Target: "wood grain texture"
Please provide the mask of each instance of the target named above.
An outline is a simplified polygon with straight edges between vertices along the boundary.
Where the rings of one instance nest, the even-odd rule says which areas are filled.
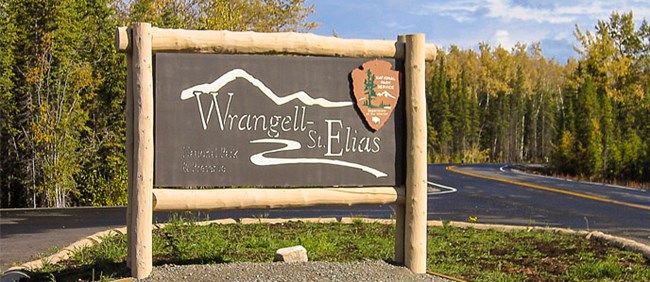
[[[288,189],[272,188],[265,189],[257,188],[213,189],[198,190],[178,189],[154,189],[154,211],[217,210],[261,208],[277,208],[304,207],[326,205],[330,206],[339,205],[347,206],[367,204],[390,204],[404,201],[404,187],[367,187],[363,188],[292,188]]]
[[[129,243],[133,251],[128,251],[135,256],[131,258],[131,269],[133,277],[139,279],[148,277],[152,270],[152,201],[154,153],[153,133],[154,125],[153,121],[154,115],[153,84],[152,53],[151,48],[151,26],[147,23],[134,23],[133,28],[133,96],[133,130],[134,140],[133,149],[135,173],[131,207],[132,218],[131,223],[134,233],[131,238],[133,242]]]
[[[426,273],[427,225],[427,131],[425,87],[425,54],[424,49],[425,39],[424,34],[406,35],[405,81],[407,133],[406,154],[407,171],[406,178],[406,217],[405,238],[405,266],[415,273]]]
[[[152,31],[153,37],[152,48],[153,52],[215,53],[228,54],[281,54],[344,57],[391,58],[404,58],[404,42],[384,40],[345,39],[305,33],[285,32],[269,33],[202,30],[164,29],[153,27]],[[116,39],[115,44],[117,49],[123,52],[131,49],[128,29],[120,26],[116,31]],[[424,45],[427,60],[434,60],[437,53],[437,47],[432,44]]]

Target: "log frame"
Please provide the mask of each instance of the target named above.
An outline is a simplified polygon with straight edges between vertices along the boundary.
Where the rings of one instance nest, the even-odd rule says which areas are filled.
[[[166,29],[153,27],[151,31],[153,35],[152,52],[216,53],[227,54],[255,54],[300,55],[343,57],[392,58],[404,58],[405,43],[387,40],[346,39],[317,35],[309,33],[283,32],[267,33],[249,32],[237,32],[222,30],[196,30]],[[115,44],[116,49],[121,52],[129,52],[132,47],[129,39],[130,35],[126,27],[118,27],[115,33],[116,37]],[[437,47],[432,44],[424,45],[427,60],[434,60],[437,53]]]
[[[416,273],[426,273],[426,219],[427,214],[426,143],[425,61],[435,59],[437,47],[425,44],[424,34],[400,35],[397,41],[342,39],[299,33],[271,33],[173,30],[156,28],[147,23],[134,23],[131,28],[120,27],[116,31],[115,45],[118,50],[127,53],[127,133],[128,201],[127,214],[128,244],[127,267],[131,268],[133,278],[140,279],[148,277],[152,270],[152,220],[154,207],[158,210],[213,210],[243,208],[269,208],[326,205],[387,204],[396,203],[396,221],[395,260]],[[152,57],[154,52],[184,52],[240,54],[269,54],[344,57],[393,58],[404,61],[404,77],[406,108],[406,187],[323,188],[261,189],[185,190],[153,189],[153,157],[154,153],[153,132],[153,76]],[[250,200],[247,196],[262,194],[262,198]],[[218,202],[211,202],[211,198],[229,198]],[[346,199],[342,194],[353,194],[354,198]],[[248,200],[237,202],[237,194]],[[186,204],[178,203],[181,197]]]
[[[388,204],[404,202],[405,196],[405,187],[366,187],[362,188],[352,187],[338,187],[334,188],[252,188],[191,190],[183,189],[153,189],[153,211],[217,210],[242,209],[246,208],[263,209],[318,206],[327,205],[341,205],[346,206],[370,204]]]
[[[130,204],[131,219],[128,233],[133,233],[129,236],[130,240],[128,253],[134,256],[130,259],[131,273],[134,278],[139,279],[148,277],[152,270],[152,220],[153,215],[152,206],[152,191],[153,187],[154,159],[154,124],[153,77],[151,44],[152,40],[151,27],[150,23],[135,23],[132,30],[133,34],[132,68],[133,78],[132,82],[133,98],[133,162],[134,170],[132,198],[133,202]]]
[[[406,145],[406,164],[407,168],[406,181],[406,191],[405,238],[404,242],[405,248],[405,266],[415,273],[426,273],[427,227],[427,130],[425,84],[425,58],[424,50],[425,38],[424,34],[414,34],[405,36],[406,44],[405,71],[407,136]]]

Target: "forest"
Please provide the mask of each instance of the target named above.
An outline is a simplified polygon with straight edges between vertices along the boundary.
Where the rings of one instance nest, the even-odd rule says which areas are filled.
[[[319,25],[307,19],[315,10],[299,0],[0,0],[0,208],[126,205],[125,102],[126,58],[113,47],[115,28],[140,21],[150,22],[157,27],[269,32],[286,31],[308,32]],[[581,176],[596,180],[617,180],[650,181],[650,108],[650,28],[645,19],[638,28],[631,13],[611,13],[610,18],[597,21],[593,29],[583,30],[576,26],[576,59],[560,62],[543,58],[540,44],[518,44],[510,50],[481,43],[478,49],[463,49],[453,46],[439,52],[437,58],[427,66],[428,158],[430,163],[480,163],[484,162],[545,163],[558,173]]]
[[[575,176],[598,181],[616,180],[646,182],[650,179],[650,38],[650,27],[645,19],[637,30],[631,13],[612,13],[609,19],[598,21],[593,31],[576,28],[574,34],[580,46],[576,46],[577,57],[563,64],[543,58],[540,44],[518,44],[511,50],[480,44],[478,50],[461,50],[453,46],[446,52],[441,52],[429,69],[428,97],[428,162],[457,163],[494,162],[509,163],[547,163],[555,173]]]

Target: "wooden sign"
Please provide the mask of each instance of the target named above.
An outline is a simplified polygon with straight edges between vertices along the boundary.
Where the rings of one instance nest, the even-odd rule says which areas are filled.
[[[390,62],[382,60],[375,60],[364,63],[360,69],[356,69],[352,72],[353,88],[357,106],[364,117],[369,127],[376,131],[382,128],[391,116],[397,104],[400,94],[399,72],[391,70],[392,66]]]
[[[398,71],[392,71],[391,61],[373,61],[363,64],[368,59],[350,58],[297,57],[202,54],[172,54],[160,53],[156,55],[155,92],[155,137],[156,143],[154,184],[163,187],[212,186],[243,186],[316,187],[375,185],[391,186],[404,184],[404,118],[403,103],[398,102],[399,90]],[[353,105],[360,100],[352,95],[351,75],[357,89],[356,72],[371,73],[373,80],[366,78],[366,85],[377,85],[365,96],[367,102],[362,109],[369,126]]]
[[[424,34],[399,35],[397,41],[360,40],[332,38],[300,33],[265,33],[195,30],[160,29],[145,23],[134,23],[131,28],[121,27],[116,30],[116,47],[127,54],[126,141],[128,176],[127,236],[128,246],[127,266],[136,280],[146,278],[152,272],[152,210],[211,210],[395,203],[395,261],[403,264],[415,273],[426,273],[427,212],[425,58],[435,59],[436,46],[426,46]],[[356,69],[367,73],[361,79],[365,97],[353,95],[351,71]],[[372,57],[386,58],[402,73],[403,82],[381,71],[392,69],[383,62],[363,63]],[[193,186],[255,186],[241,189],[163,189],[168,186],[184,187]],[[378,85],[384,85],[383,89],[403,89],[403,94],[382,91]],[[259,55],[222,55],[226,53]],[[392,112],[376,110],[391,108]],[[278,185],[289,189],[276,189]]]

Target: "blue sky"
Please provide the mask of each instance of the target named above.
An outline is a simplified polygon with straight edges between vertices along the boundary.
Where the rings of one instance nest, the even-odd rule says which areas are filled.
[[[577,56],[573,48],[576,43],[573,32],[577,23],[583,31],[592,30],[599,19],[607,20],[614,10],[622,13],[632,11],[638,27],[643,19],[650,20],[650,0],[612,0],[608,1],[596,0],[550,0],[546,1],[520,0],[353,0],[307,0],[306,4],[314,4],[315,13],[308,20],[320,22],[321,26],[311,32],[317,34],[331,36],[335,31],[341,38],[385,39],[394,40],[398,34],[424,33],[428,43],[432,43],[444,48],[454,45],[464,48],[476,48],[479,42],[485,42],[493,46],[501,45],[509,50],[516,42],[528,43],[541,42],[544,55],[548,58],[554,58],[563,64],[569,56]]]

